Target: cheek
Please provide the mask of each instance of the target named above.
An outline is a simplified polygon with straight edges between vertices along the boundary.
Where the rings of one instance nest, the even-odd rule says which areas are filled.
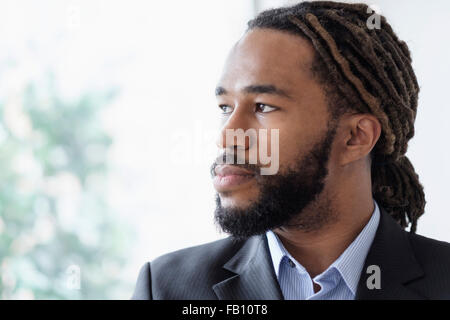
[[[279,159],[280,167],[285,167],[296,162],[302,149],[301,143],[298,139],[287,137],[280,137],[280,146],[279,155],[280,155]]]
[[[296,130],[288,129],[277,129],[273,128],[271,129],[267,129],[267,133],[266,138],[262,137],[260,133],[258,140],[258,161],[261,166],[267,166],[274,165],[279,167],[279,168],[288,166],[296,161],[300,152],[303,148],[303,145],[299,137],[301,136]]]
[[[288,113],[280,114],[280,117],[272,118],[265,123],[258,123],[258,129],[266,129],[265,135],[263,132],[261,138],[261,131],[258,130],[258,145],[259,155],[263,154],[272,157],[278,153],[278,160],[280,167],[294,163],[305,153],[312,148],[326,128],[324,121],[326,121],[325,117],[318,112],[318,110],[314,111],[303,112],[299,110]]]
[[[314,127],[310,128],[306,125],[295,123],[297,124],[286,125],[284,129],[280,129],[279,138],[279,158],[280,166],[292,164],[297,162],[299,158],[312,148],[316,140],[317,132],[317,128],[313,131]]]

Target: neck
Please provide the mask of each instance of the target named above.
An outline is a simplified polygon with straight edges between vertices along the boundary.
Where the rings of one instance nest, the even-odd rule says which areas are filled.
[[[303,265],[312,278],[326,270],[345,250],[349,246],[362,230],[369,220],[375,208],[372,197],[370,185],[367,183],[365,188],[361,188],[361,185],[354,189],[345,188],[341,182],[339,187],[334,190],[357,190],[364,191],[357,194],[353,193],[349,194],[341,193],[333,194],[331,197],[329,192],[325,190],[314,203],[303,210],[301,214],[302,217],[318,215],[318,210],[329,210],[321,214],[325,216],[328,214],[332,218],[319,228],[314,230],[304,230],[294,226],[277,228],[274,231],[279,237],[287,251],[299,262]]]

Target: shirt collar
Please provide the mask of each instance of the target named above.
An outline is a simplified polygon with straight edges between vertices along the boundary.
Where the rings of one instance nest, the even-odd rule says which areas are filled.
[[[373,199],[375,208],[369,221],[360,233],[341,255],[338,259],[333,262],[324,272],[314,278],[318,279],[322,278],[329,274],[333,268],[337,269],[348,287],[355,296],[362,268],[376,233],[380,218],[380,211],[377,202]],[[268,241],[269,249],[277,278],[279,275],[280,264],[285,256],[286,256],[294,262],[300,270],[305,270],[289,253],[284,247],[278,236],[273,231],[269,230],[266,234]]]

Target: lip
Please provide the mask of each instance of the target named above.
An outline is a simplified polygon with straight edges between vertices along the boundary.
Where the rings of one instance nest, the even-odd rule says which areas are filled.
[[[216,175],[222,176],[237,175],[254,175],[254,173],[243,168],[232,165],[219,165],[215,167],[215,171]]]
[[[254,178],[255,174],[252,172],[236,166],[228,165],[220,165],[215,168],[216,175],[213,180],[214,187],[218,192],[222,192],[229,191],[246,183],[250,181]]]

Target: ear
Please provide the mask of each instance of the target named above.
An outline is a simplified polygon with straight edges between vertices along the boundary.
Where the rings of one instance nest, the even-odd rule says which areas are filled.
[[[378,119],[373,114],[352,114],[346,117],[343,117],[342,122],[342,128],[343,130],[340,149],[341,149],[339,160],[340,165],[345,165],[363,158],[369,154],[378,140],[381,134],[381,125]]]

